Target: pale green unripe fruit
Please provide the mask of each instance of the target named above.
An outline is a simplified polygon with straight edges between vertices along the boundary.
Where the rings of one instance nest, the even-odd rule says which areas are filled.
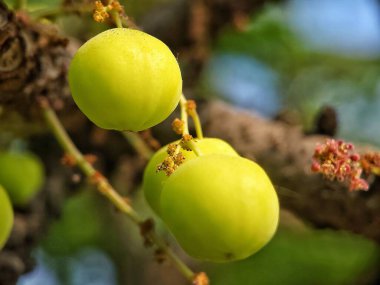
[[[168,47],[161,41],[141,31],[123,28],[115,28],[101,33],[86,42],[76,53],[71,63],[69,71],[69,84],[74,100],[83,113],[93,122],[101,128],[119,130],[141,131],[159,123],[168,117],[178,104],[182,91],[182,81],[180,69],[176,59]]]
[[[202,260],[217,262],[224,262],[243,259],[258,251],[271,239],[276,230],[279,217],[279,202],[275,191],[270,180],[262,168],[257,164],[245,158],[234,156],[215,154],[195,158],[176,170],[166,181],[161,194],[161,217],[182,247],[189,255]]]
[[[44,169],[42,164],[38,157],[31,153],[3,152],[0,155],[0,183],[7,191],[12,203],[17,206],[24,206],[29,203],[31,199],[35,196],[40,189],[44,181]]]
[[[163,186],[168,177],[163,171],[157,171],[157,166],[164,161],[164,159],[168,156],[167,151],[167,145],[156,152],[151,159],[148,164],[144,171],[143,184],[143,188],[145,197],[148,203],[155,212],[156,214],[160,215],[160,197]],[[222,140],[214,138],[203,138],[205,139],[196,140],[196,145],[202,153],[204,155],[219,153],[220,154],[226,154],[238,156],[235,150],[226,142]],[[181,150],[185,158],[184,164],[180,165],[180,167],[196,157],[195,153],[192,151]]]
[[[2,249],[8,238],[12,229],[14,216],[12,206],[8,196],[6,192],[2,186],[0,186],[0,250]]]

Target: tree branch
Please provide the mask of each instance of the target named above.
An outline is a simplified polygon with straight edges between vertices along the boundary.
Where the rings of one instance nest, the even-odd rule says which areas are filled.
[[[380,242],[380,181],[378,177],[372,184],[368,192],[349,192],[347,187],[339,183],[328,181],[310,171],[311,160],[316,144],[325,141],[326,137],[315,135],[306,136],[299,126],[293,126],[280,122],[266,120],[258,116],[232,107],[224,103],[218,102],[212,102],[203,106],[202,114],[204,130],[207,136],[223,138],[233,145],[241,155],[253,159],[263,166],[273,181],[277,185],[282,207],[287,208],[298,214],[302,218],[312,223],[318,227],[328,227],[346,230],[363,235]],[[357,145],[356,150],[360,153],[369,148]]]

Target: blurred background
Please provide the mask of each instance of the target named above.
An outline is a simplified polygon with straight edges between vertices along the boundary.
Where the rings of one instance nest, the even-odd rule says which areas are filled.
[[[306,133],[320,133],[315,122],[324,113],[337,123],[321,132],[354,142],[370,144],[380,148],[380,3],[375,0],[333,0],[243,1],[193,1],[213,8],[205,16],[200,9],[192,7],[188,0],[129,0],[124,3],[126,12],[142,28],[167,42],[177,56],[184,75],[185,94],[200,101],[218,99],[272,120],[285,120],[291,124],[300,125]],[[131,284],[135,285],[186,284],[185,280],[167,263],[159,264],[155,261],[151,249],[144,248],[137,228],[122,217],[101,197],[86,188],[85,184],[66,183],[70,194],[61,197],[62,205],[32,252],[37,265],[18,280],[17,285],[102,285]],[[213,285],[287,285],[308,284],[313,285],[380,284],[379,244],[364,237],[339,230],[317,228],[284,210],[281,217],[281,225],[274,239],[260,252],[246,260],[227,264],[215,264],[201,263],[186,256],[176,244],[157,216],[157,230],[168,239],[178,252],[192,267],[208,273]],[[141,173],[134,177],[124,176],[130,166],[143,162],[132,159],[131,151],[123,148],[112,150],[93,147],[86,150],[100,155],[103,168],[120,191],[131,195],[137,209],[146,216],[154,216],[145,202],[137,182],[130,184],[130,179],[141,180]],[[109,27],[92,21],[90,14],[63,14],[45,19],[47,23],[55,22],[61,32],[72,39],[82,41]],[[54,149],[49,136],[37,136],[32,140],[16,138],[4,131],[0,135],[3,144],[43,154],[47,147]],[[28,0],[28,10],[35,15],[56,9],[62,4],[59,0]],[[189,37],[183,37],[177,23],[185,20],[195,27]],[[46,167],[53,165],[51,156],[43,158]],[[85,139],[77,137],[78,145],[86,147]],[[53,176],[60,171],[47,169],[47,175]],[[101,140],[102,132],[96,130],[93,136]],[[222,25],[223,18],[217,15],[228,15],[228,20]],[[68,3],[81,5],[81,1],[63,1]],[[66,169],[66,178],[73,174]],[[52,152],[57,157],[58,149]],[[11,6],[14,1],[6,0]]]

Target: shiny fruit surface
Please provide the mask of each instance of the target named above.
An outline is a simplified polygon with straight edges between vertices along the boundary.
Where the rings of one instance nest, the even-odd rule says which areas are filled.
[[[279,215],[279,205],[277,196],[271,182],[263,169],[257,164],[243,157],[215,154],[195,158],[177,169],[167,180],[162,190],[160,203],[161,209],[161,217],[185,251],[191,256],[203,260],[215,262],[224,262],[243,259],[258,251],[270,240],[276,231]]]
[[[24,206],[33,198],[40,189],[44,181],[44,169],[42,164],[38,157],[31,153],[27,152],[0,152],[0,183],[7,191],[12,203],[17,206]]]
[[[176,59],[168,47],[158,39],[143,32],[137,30],[122,28],[115,28],[103,32],[92,38],[79,48],[72,61],[69,70],[69,84],[74,100],[83,113],[93,122],[101,128],[119,130],[140,131],[156,125],[168,117],[178,104],[182,91],[182,81],[180,69]]]
[[[6,192],[2,186],[0,186],[0,250],[2,249],[8,238],[12,228],[13,224],[13,217],[14,219],[12,206],[8,196]]]
[[[156,152],[149,162],[146,168],[144,173],[143,184],[144,194],[146,199],[148,203],[154,211],[158,214],[160,213],[160,199],[162,188],[165,182],[168,178],[165,173],[161,171],[157,172],[157,167],[167,156],[167,146],[165,146]],[[205,155],[218,153],[221,154],[226,154],[238,156],[235,150],[226,142],[222,140],[215,138],[205,138],[196,141],[196,144],[200,151]],[[184,164],[196,157],[193,151],[182,150],[183,155],[185,156],[185,160]]]

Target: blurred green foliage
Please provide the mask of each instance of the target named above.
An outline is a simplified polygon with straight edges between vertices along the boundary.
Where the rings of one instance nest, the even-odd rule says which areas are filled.
[[[371,270],[375,270],[378,265],[379,250],[374,243],[358,236],[352,235],[346,233],[323,230],[314,230],[307,233],[302,233],[282,229],[266,247],[255,255],[243,261],[213,266],[210,273],[211,279],[215,285],[288,285],[337,285],[358,284],[358,278],[363,277]]]
[[[51,8],[57,6],[63,1],[60,0],[28,0],[27,5],[28,10],[33,11],[33,10]],[[14,2],[15,4],[16,0],[7,0],[3,1],[11,8],[14,7]]]
[[[263,12],[253,18],[244,31],[237,31],[230,28],[225,30],[216,43],[215,52],[222,53],[231,53],[248,55],[276,71],[280,77],[281,100],[284,104],[284,108],[296,110],[304,127],[308,131],[313,130],[314,120],[316,115],[323,105],[333,106],[337,111],[340,126],[338,136],[346,139],[371,143],[380,145],[380,130],[378,125],[380,104],[380,59],[369,60],[358,57],[348,57],[343,55],[311,50],[307,46],[290,27],[286,8],[277,6],[268,6]],[[265,93],[262,98],[265,100]]]
[[[98,194],[90,189],[84,189],[83,191],[71,197],[65,202],[60,219],[52,223],[47,236],[42,245],[46,251],[53,255],[65,255],[74,253],[82,247],[87,246],[100,246],[104,242],[103,238],[106,227],[106,215],[102,215],[101,206],[98,199]]]
[[[305,61],[306,50],[292,31],[287,27],[285,13],[282,9],[274,6],[269,6],[260,14],[252,18],[250,22],[242,32],[230,29],[227,29],[217,41],[216,52],[226,52],[241,53],[250,55],[280,71],[289,70],[295,70],[298,65]]]

